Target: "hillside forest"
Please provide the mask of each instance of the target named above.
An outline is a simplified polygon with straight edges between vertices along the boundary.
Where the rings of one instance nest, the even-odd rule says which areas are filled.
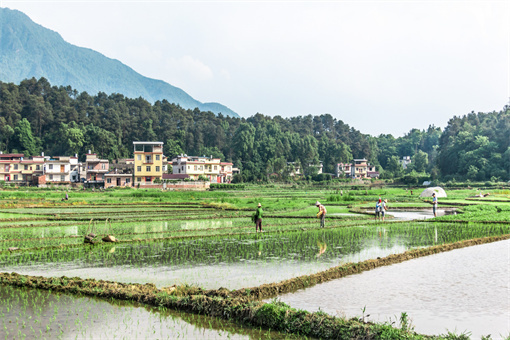
[[[70,87],[53,86],[44,78],[31,78],[17,84],[0,82],[0,151],[7,153],[24,153],[26,157],[43,153],[47,155],[62,156],[78,154],[81,160],[89,150],[108,160],[133,157],[133,141],[164,141],[164,154],[170,159],[179,154],[215,156],[233,163],[242,170],[236,181],[288,180],[290,171],[288,163],[299,164],[308,178],[316,177],[318,162],[323,161],[323,172],[334,174],[336,163],[349,163],[354,158],[365,158],[377,168],[383,178],[417,183],[419,178],[466,181],[510,180],[510,107],[506,106],[500,112],[470,113],[461,117],[453,116],[443,130],[432,125],[425,130],[413,129],[401,137],[383,134],[376,137],[364,134],[328,114],[299,116],[290,118],[270,117],[259,114],[246,118],[234,118],[203,111],[186,109],[164,100],[152,104],[142,98],[131,99],[119,94],[99,93],[93,97],[85,92],[80,93]],[[399,162],[405,156],[411,156],[412,163],[404,170]]]

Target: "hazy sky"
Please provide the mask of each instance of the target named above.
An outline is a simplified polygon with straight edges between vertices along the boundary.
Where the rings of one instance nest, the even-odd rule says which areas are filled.
[[[375,135],[387,132],[399,137],[413,128],[425,129],[431,124],[444,128],[450,118],[472,112],[500,111],[508,102],[510,95],[510,1],[433,1],[200,1],[4,1],[0,1],[0,6],[22,11],[38,24],[58,32],[69,43],[98,51],[108,57],[117,59],[147,77],[163,80],[182,89],[201,102],[219,101],[245,118],[259,113],[271,116],[280,115],[284,117],[328,113],[364,133]]]

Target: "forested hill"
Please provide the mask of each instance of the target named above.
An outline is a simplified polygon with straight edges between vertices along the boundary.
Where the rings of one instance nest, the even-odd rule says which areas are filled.
[[[82,159],[89,149],[107,159],[133,157],[133,141],[164,141],[164,154],[169,157],[182,153],[220,157],[231,161],[242,170],[242,180],[247,181],[286,178],[290,172],[286,162],[301,163],[306,174],[313,174],[314,168],[307,165],[323,162],[325,172],[333,173],[338,162],[351,162],[353,158],[366,158],[375,165],[383,178],[401,178],[416,184],[420,177],[449,180],[508,180],[510,165],[510,107],[500,112],[481,113],[452,118],[443,133],[439,127],[430,126],[427,130],[414,129],[402,137],[396,138],[391,135],[370,136],[364,134],[327,114],[315,116],[310,115],[289,118],[269,117],[257,114],[247,119],[228,117],[198,110],[185,109],[165,100],[152,104],[140,98],[131,99],[119,94],[107,95],[103,92],[91,97],[85,92],[80,93],[70,87],[53,86],[44,78],[37,80],[33,78],[17,84],[0,82],[0,151],[7,153],[21,152],[28,156],[42,153],[55,156],[79,154]],[[399,163],[403,156],[410,156],[413,162],[404,171]]]
[[[105,93],[120,93],[127,97],[134,98],[142,97],[152,103],[156,101],[165,99],[169,102],[177,104],[184,108],[198,108],[203,111],[209,111],[238,118],[238,114],[220,103],[201,103],[193,98],[181,89],[159,80],[152,79],[142,76],[129,67],[117,60],[110,59],[99,53],[90,49],[78,47],[64,41],[60,35],[35,23],[27,16],[21,12],[0,7],[0,81],[18,83],[24,79],[44,77],[54,85],[70,86],[79,91],[85,91],[90,94]]]

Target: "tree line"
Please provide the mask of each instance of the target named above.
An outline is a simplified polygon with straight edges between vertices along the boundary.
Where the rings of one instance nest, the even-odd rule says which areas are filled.
[[[328,114],[299,116],[290,118],[270,117],[259,114],[246,118],[235,118],[202,111],[186,109],[164,100],[152,104],[142,98],[127,98],[120,94],[107,95],[101,92],[94,96],[66,87],[53,86],[44,78],[23,80],[19,85],[0,82],[0,150],[6,153],[23,153],[28,156],[44,153],[48,155],[78,155],[82,157],[90,150],[103,158],[112,159],[133,157],[133,141],[164,141],[164,153],[170,159],[181,153],[192,155],[220,157],[241,169],[240,181],[265,181],[269,178],[287,179],[291,171],[290,163],[300,166],[305,175],[312,176],[317,170],[316,165],[322,160],[325,173],[334,173],[336,163],[350,163],[353,158],[365,158],[379,170],[382,178],[424,177],[468,180],[508,179],[510,166],[510,111],[508,107],[500,112],[481,113],[452,118],[444,131],[432,125],[426,130],[414,129],[401,138],[382,134],[376,137],[364,134]],[[404,156],[411,156],[412,162],[404,171],[399,161]]]

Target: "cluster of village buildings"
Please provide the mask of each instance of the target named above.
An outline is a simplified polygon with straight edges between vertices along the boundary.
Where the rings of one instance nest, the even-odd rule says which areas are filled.
[[[230,183],[234,175],[240,171],[230,162],[222,162],[220,158],[201,156],[190,156],[183,154],[176,157],[169,163],[167,157],[163,155],[163,142],[140,142],[133,142],[134,150],[134,158],[114,160],[111,164],[107,159],[99,159],[96,154],[89,151],[84,162],[79,161],[77,155],[71,156],[46,156],[42,155],[25,158],[23,154],[4,154],[0,152],[0,181],[10,182],[21,185],[46,186],[52,184],[59,184],[82,183],[86,186],[96,187],[159,186],[166,182],[174,180],[194,180],[205,179],[212,183]],[[370,165],[366,159],[354,159],[352,163],[337,163],[335,175],[339,177],[347,177],[357,179],[377,178],[379,174],[374,166]],[[300,169],[296,166],[291,175],[300,175]],[[322,173],[322,162],[317,166],[319,174]]]
[[[80,162],[77,155],[71,156],[47,156],[43,155],[25,158],[23,154],[6,154],[0,153],[0,181],[9,182],[20,185],[26,185],[45,186],[53,184],[59,184],[82,183],[86,186],[95,187],[155,186],[160,186],[167,181],[176,180],[191,180],[206,179],[210,182],[217,183],[231,183],[234,174],[239,171],[229,162],[223,162],[218,158],[181,155],[172,160],[169,165],[167,157],[163,155],[163,142],[133,142],[134,150],[134,157],[129,159],[121,159],[115,160],[111,163],[106,159],[99,159],[96,154],[89,151],[84,162]]]

